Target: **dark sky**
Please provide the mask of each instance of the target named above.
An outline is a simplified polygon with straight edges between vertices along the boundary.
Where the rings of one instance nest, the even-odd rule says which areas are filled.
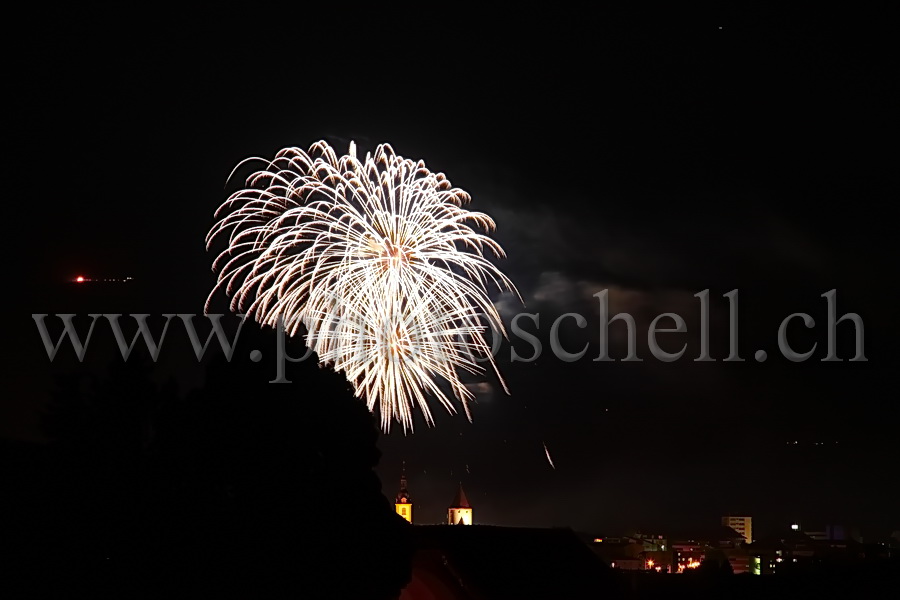
[[[497,263],[517,284],[529,312],[540,312],[545,350],[550,325],[559,313],[581,312],[589,328],[562,327],[569,349],[592,343],[584,359],[566,364],[548,355],[531,364],[509,364],[506,346],[499,361],[512,395],[502,394],[495,378],[484,378],[472,421],[438,411],[436,427],[382,435],[380,473],[387,496],[393,496],[403,459],[421,522],[440,521],[461,480],[481,522],[508,525],[565,525],[598,532],[705,524],[728,512],[753,514],[764,532],[793,520],[853,522],[878,532],[900,526],[887,491],[898,475],[896,391],[891,369],[898,359],[894,236],[896,71],[876,13],[855,24],[818,23],[782,15],[707,17],[680,25],[543,13],[395,15],[347,10],[333,14],[121,15],[75,11],[45,15],[15,43],[13,141],[6,202],[12,271],[5,294],[23,302],[14,310],[13,397],[4,400],[2,432],[13,437],[35,437],[46,359],[29,316],[73,276],[132,277],[142,312],[199,312],[214,280],[203,241],[214,210],[235,187],[224,182],[239,160],[325,139],[342,151],[352,139],[365,151],[387,141],[402,155],[423,160],[473,196],[472,208],[493,215],[507,259]],[[594,292],[609,288],[613,308],[635,315],[643,363],[595,363],[598,320]],[[855,311],[864,319],[867,362],[824,363],[825,291],[837,289],[838,314]],[[666,365],[649,357],[645,335],[652,317],[665,311],[684,315],[689,330],[666,347],[689,346],[683,359]],[[817,329],[790,328],[797,349],[819,344],[812,360],[793,364],[778,354],[775,341],[781,320],[795,311],[814,316]],[[693,294],[709,288],[714,362],[697,363],[699,302]],[[727,308],[723,293],[739,288],[741,363],[727,363]],[[161,367],[189,386],[202,378],[197,364],[170,359]],[[841,324],[838,356],[853,356],[853,329]],[[624,358],[624,347],[614,335],[611,355]],[[760,347],[770,354],[764,365],[752,359]],[[504,299],[504,317],[521,311]]]

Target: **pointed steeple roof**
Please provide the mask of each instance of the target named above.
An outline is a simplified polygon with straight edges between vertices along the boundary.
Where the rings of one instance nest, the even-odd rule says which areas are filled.
[[[400,489],[395,499],[395,503],[401,503],[405,504],[407,503],[411,503],[410,495],[407,488],[407,480],[405,474],[405,460],[403,463],[402,472],[400,482]]]
[[[461,483],[460,483],[458,491],[450,508],[471,508],[464,491]]]

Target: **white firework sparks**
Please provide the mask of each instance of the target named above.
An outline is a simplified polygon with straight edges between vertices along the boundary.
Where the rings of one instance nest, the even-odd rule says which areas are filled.
[[[550,455],[549,450],[545,442],[542,442],[545,453],[547,460],[551,467],[555,470],[555,466]]]
[[[231,195],[215,214],[220,219],[207,235],[207,246],[224,236],[228,244],[212,264],[220,275],[209,299],[223,286],[232,298],[230,307],[274,328],[280,319],[291,336],[305,329],[307,343],[318,355],[319,361],[343,372],[371,410],[378,404],[385,431],[393,418],[412,429],[413,408],[418,405],[428,423],[434,423],[426,399],[433,395],[452,413],[455,409],[439,380],[444,380],[471,420],[468,403],[474,396],[460,380],[461,372],[484,373],[479,362],[488,362],[503,383],[484,335],[488,327],[506,336],[499,316],[488,295],[488,288],[516,291],[511,281],[486,258],[487,253],[503,258],[503,249],[486,234],[496,227],[490,216],[462,208],[470,199],[468,193],[452,186],[442,173],[431,173],[424,164],[397,156],[389,145],[382,144],[360,161],[351,142],[349,153],[340,157],[322,140],[305,152],[297,148],[282,149],[266,167],[247,178],[247,187]]]

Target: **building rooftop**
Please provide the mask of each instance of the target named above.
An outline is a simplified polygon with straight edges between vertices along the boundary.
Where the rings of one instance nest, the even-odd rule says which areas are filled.
[[[611,571],[573,531],[564,528],[550,529],[518,528],[477,525],[458,527],[437,525],[416,527],[413,531],[417,550],[414,561],[412,581],[400,596],[401,600],[414,600],[418,598],[566,598],[597,597],[609,590]]]
[[[453,503],[449,508],[471,508],[464,491],[460,482],[459,488],[455,497]]]

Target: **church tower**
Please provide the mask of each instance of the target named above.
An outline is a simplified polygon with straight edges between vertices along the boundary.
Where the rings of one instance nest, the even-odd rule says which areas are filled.
[[[412,524],[412,502],[407,487],[407,480],[405,474],[405,462],[403,469],[400,482],[400,489],[395,499],[395,509],[398,514]]]
[[[473,510],[467,499],[461,484],[460,484],[457,494],[448,510],[448,523],[451,525],[472,525],[472,520]]]

